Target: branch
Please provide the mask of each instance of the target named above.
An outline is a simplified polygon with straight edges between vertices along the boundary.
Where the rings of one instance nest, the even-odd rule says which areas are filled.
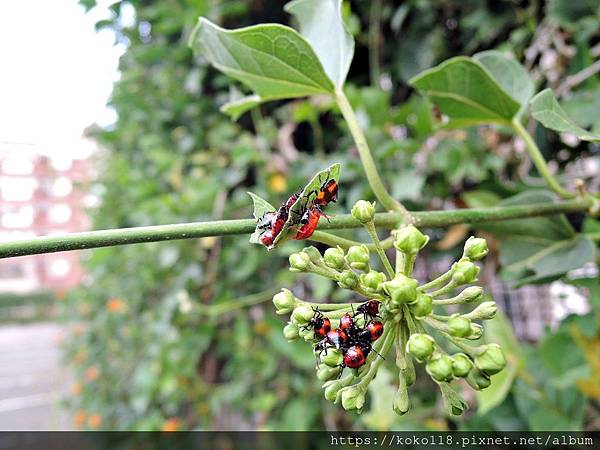
[[[252,219],[241,219],[152,226],[103,230],[69,234],[60,236],[45,236],[4,242],[0,243],[0,258],[4,258],[36,254],[86,249],[149,242],[153,242],[216,236],[250,234],[255,230],[256,222]],[[592,206],[592,200],[588,197],[583,199],[575,199],[562,202],[475,209],[448,210],[421,212],[411,212],[416,226],[423,227],[445,227],[461,223],[469,224],[566,213],[585,212]],[[361,228],[363,225],[349,214],[332,217],[330,222],[324,222],[318,226],[322,230]],[[403,222],[403,214],[399,212],[376,213],[374,222],[377,227],[393,229]],[[320,241],[325,240],[322,234],[317,236]]]

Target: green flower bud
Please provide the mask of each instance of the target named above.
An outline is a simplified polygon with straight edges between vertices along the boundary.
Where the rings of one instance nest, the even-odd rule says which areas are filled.
[[[492,375],[497,373],[506,367],[506,359],[500,346],[496,344],[489,344],[484,346],[484,350],[475,357],[475,367],[489,375]]]
[[[476,307],[473,311],[466,315],[468,317],[472,320],[487,320],[491,319],[496,315],[497,309],[496,303],[493,301],[488,301],[482,303]]]
[[[329,248],[325,251],[324,256],[324,261],[327,266],[335,269],[342,270],[345,266],[345,257],[344,253],[342,249],[338,247],[334,248]]]
[[[482,287],[478,286],[471,286],[464,289],[458,296],[462,300],[461,303],[467,303],[477,301],[482,295],[484,291]]]
[[[472,236],[464,243],[464,250],[463,255],[473,261],[478,261],[483,259],[488,253],[488,248],[486,240],[482,238],[477,238]]]
[[[365,224],[372,221],[375,215],[375,204],[364,200],[360,200],[356,202],[351,211],[352,216],[363,224]]]
[[[298,326],[291,322],[290,322],[284,327],[283,332],[283,334],[285,338],[289,341],[291,341],[296,340],[299,336],[299,330]]]
[[[357,275],[353,271],[349,270],[344,270],[340,275],[338,283],[339,286],[346,289],[353,289],[359,284],[359,279]]]
[[[483,335],[483,331],[484,333],[483,327],[480,325],[475,323],[471,323],[471,327],[469,335],[465,337],[470,340],[475,340],[480,339]]]
[[[282,291],[273,297],[273,302],[276,308],[276,313],[281,315],[282,314],[286,314],[292,311],[295,305],[295,300],[294,296],[290,291],[286,289],[282,289]]]
[[[448,332],[453,336],[460,337],[464,337],[468,336],[471,332],[471,322],[468,317],[459,315],[460,314],[455,314],[451,316],[447,323],[448,328]]]
[[[332,367],[337,367],[341,364],[343,360],[343,356],[341,352],[335,349],[328,349],[327,352],[322,354],[320,360],[326,365]]]
[[[473,368],[473,363],[467,355],[463,353],[457,353],[452,356],[452,368],[454,376],[459,377],[466,377]]]
[[[481,390],[486,388],[490,386],[491,382],[490,377],[485,373],[474,367],[469,373],[466,378],[466,380],[471,387],[476,390]]]
[[[299,326],[303,326],[308,324],[312,318],[314,314],[314,312],[312,308],[306,305],[301,305],[296,307],[293,311],[291,315],[291,321],[295,324]]]
[[[348,249],[346,257],[347,261],[353,269],[364,271],[367,271],[369,267],[369,257],[370,255],[368,247],[364,244],[359,246],[352,246]]]
[[[453,377],[452,363],[452,359],[448,356],[440,353],[435,353],[431,358],[426,365],[426,370],[429,375],[435,380],[440,381],[451,381]]]
[[[380,292],[383,288],[383,284],[386,280],[386,277],[384,273],[375,271],[371,271],[360,275],[360,280],[367,290],[375,292]]]
[[[422,293],[417,293],[417,296],[415,302],[409,304],[409,308],[415,317],[423,317],[427,316],[432,313],[433,305],[433,301],[432,297],[426,294]]]
[[[383,284],[384,291],[390,296],[393,304],[398,305],[410,303],[415,301],[417,296],[417,289],[418,281],[408,277],[403,274],[397,274],[394,279]]]
[[[426,246],[429,240],[428,236],[424,234],[411,224],[398,229],[395,234],[394,247],[403,253],[410,255],[416,255],[422,248]]]
[[[408,412],[410,408],[410,402],[409,398],[408,391],[405,386],[401,386],[397,391],[394,396],[393,401],[393,409],[397,414],[401,416]]]
[[[317,378],[322,381],[326,381],[334,379],[338,377],[340,370],[339,368],[330,367],[325,365],[322,365],[317,371]]]
[[[309,267],[311,263],[310,257],[304,252],[300,252],[298,253],[294,253],[289,256],[290,271],[299,272],[306,271]]]
[[[430,336],[425,334],[418,334],[416,333],[411,335],[407,343],[406,350],[420,362],[421,362],[427,359],[431,356],[433,352],[435,347],[435,343],[434,339]]]
[[[327,400],[337,403],[341,394],[339,394],[340,389],[346,386],[352,382],[354,378],[350,376],[340,379],[330,380],[323,384],[324,391],[324,395]],[[339,375],[339,369],[337,369],[338,373]]]
[[[299,332],[299,334],[304,340],[309,342],[314,340],[315,339],[315,335],[314,330],[302,328]]]
[[[470,261],[468,260],[462,259],[456,263],[455,263],[452,274],[452,279],[456,284],[461,285],[468,284],[472,283],[477,280],[477,275],[479,274],[480,268]]]
[[[310,246],[303,249],[302,252],[309,256],[310,261],[315,264],[319,264],[322,262],[322,258],[321,254],[317,248],[313,246]]]
[[[354,409],[361,410],[364,405],[365,401],[365,394],[364,390],[361,386],[357,385],[353,385],[351,386],[345,387],[340,390],[341,394],[342,405],[345,410],[352,410]]]

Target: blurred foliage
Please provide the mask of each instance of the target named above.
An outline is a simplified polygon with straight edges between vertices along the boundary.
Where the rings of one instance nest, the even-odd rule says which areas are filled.
[[[287,269],[287,256],[302,246],[292,242],[271,253],[248,243],[246,237],[224,237],[99,249],[87,256],[87,284],[61,300],[70,331],[64,350],[76,379],[67,402],[77,426],[88,428],[145,430],[202,429],[451,429],[577,429],[590,425],[587,396],[598,394],[581,388],[577,380],[592,376],[589,346],[597,345],[599,304],[594,299],[595,314],[568,320],[536,346],[523,346],[525,365],[515,364],[514,376],[490,402],[496,405],[483,414],[474,413],[459,422],[450,422],[436,404],[435,388],[423,382],[413,388],[417,410],[400,419],[383,413],[394,389],[384,375],[378,378],[371,406],[361,417],[328,405],[313,374],[314,358],[307,346],[288,344],[281,334],[282,320],[274,315],[269,300],[275,290],[294,281]],[[115,85],[110,103],[119,115],[113,127],[92,132],[105,149],[98,162],[101,168],[97,186],[103,202],[93,213],[94,229],[247,217],[252,213],[248,189],[275,204],[319,170],[335,161],[343,164],[338,211],[347,211],[357,199],[371,196],[349,134],[331,101],[321,97],[266,104],[233,122],[217,109],[231,98],[231,82],[194,56],[185,44],[199,14],[230,28],[264,22],[290,23],[279,2],[260,0],[245,1],[189,0],[148,1],[132,0],[113,2],[97,29],[110,29],[127,49],[120,62],[121,78]],[[506,133],[490,128],[435,132],[436,116],[427,100],[415,94],[406,83],[409,78],[449,57],[493,49],[510,52],[532,72],[537,87],[556,87],[599,57],[598,2],[554,1],[452,1],[414,0],[403,2],[352,2],[345,5],[346,20],[357,42],[346,91],[372,146],[383,180],[389,180],[392,194],[413,209],[490,205],[540,184],[523,154]],[[559,102],[582,125],[599,131],[598,77],[591,77],[566,90]],[[536,137],[546,157],[563,169],[584,157],[597,156],[598,146],[567,139],[538,127]],[[296,294],[320,300],[342,300],[342,292],[333,290],[331,283],[307,275],[295,281]],[[369,70],[369,54],[375,41],[381,55],[377,70]],[[597,297],[597,280],[579,282]],[[581,217],[569,217],[568,229],[581,229]],[[556,347],[571,359],[555,361]],[[94,0],[79,1],[86,9],[97,7]],[[382,73],[381,79],[370,80],[372,73]],[[206,314],[220,304],[219,314]],[[369,28],[379,39],[369,40]]]

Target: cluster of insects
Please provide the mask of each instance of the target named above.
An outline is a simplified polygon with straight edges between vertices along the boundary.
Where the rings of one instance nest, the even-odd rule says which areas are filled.
[[[340,364],[340,377],[344,367],[358,368],[364,365],[371,350],[376,353],[371,344],[382,336],[384,329],[382,322],[374,319],[379,318],[379,308],[380,302],[376,300],[369,300],[359,306],[354,314],[347,313],[341,317],[338,328],[332,329],[330,319],[325,316],[316,308],[313,316],[305,328],[313,330],[317,341],[314,345],[315,350],[320,356],[323,352],[327,353],[328,349],[335,349],[341,352],[343,358]],[[355,320],[360,315],[364,316],[365,326],[361,328]]]
[[[299,240],[310,238],[317,227],[320,216],[328,217],[324,214],[323,210],[328,204],[337,200],[338,184],[335,179],[331,179],[328,175],[318,190],[313,190],[304,195],[303,199],[303,203],[299,212],[294,211],[290,208],[297,202],[301,195],[300,191],[296,192],[291,196],[275,211],[266,212],[258,221],[257,228],[261,230],[260,238],[260,242],[267,247],[272,247],[276,238],[282,231],[291,214],[297,216],[292,224],[296,233],[294,239]]]

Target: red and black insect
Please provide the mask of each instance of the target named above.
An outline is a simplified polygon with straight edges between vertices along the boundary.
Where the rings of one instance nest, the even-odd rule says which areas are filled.
[[[369,351],[365,352],[361,346],[357,345],[353,345],[346,350],[343,361],[344,366],[352,368],[358,368],[365,364]]]
[[[301,227],[298,230],[296,235],[293,239],[300,240],[307,239],[313,234],[317,227],[320,217],[324,214],[318,209],[314,207],[312,208],[307,208],[303,214],[300,220]]]
[[[339,328],[343,330],[353,330],[355,327],[354,320],[353,316],[348,313],[347,313],[342,316],[340,320],[340,324]]]
[[[313,309],[315,313],[307,325],[302,328],[306,329],[310,329],[314,331],[315,335],[321,337],[321,338],[326,337],[331,330],[331,324],[330,319],[324,316],[321,311],[317,309]]]
[[[312,202],[311,200],[312,205],[322,211],[322,209],[332,202],[336,202],[337,198],[338,190],[338,184],[336,180],[329,177],[331,173],[328,173],[325,180],[322,184],[318,191],[314,190],[308,193],[307,196],[314,195]]]
[[[380,302],[376,300],[370,300],[358,306],[355,316],[363,313],[365,321],[369,318],[379,318],[379,312]]]
[[[371,342],[373,342],[380,338],[383,333],[384,329],[383,323],[379,321],[371,320],[366,326],[362,331],[361,329],[359,340],[363,341],[364,340],[368,340]]]

